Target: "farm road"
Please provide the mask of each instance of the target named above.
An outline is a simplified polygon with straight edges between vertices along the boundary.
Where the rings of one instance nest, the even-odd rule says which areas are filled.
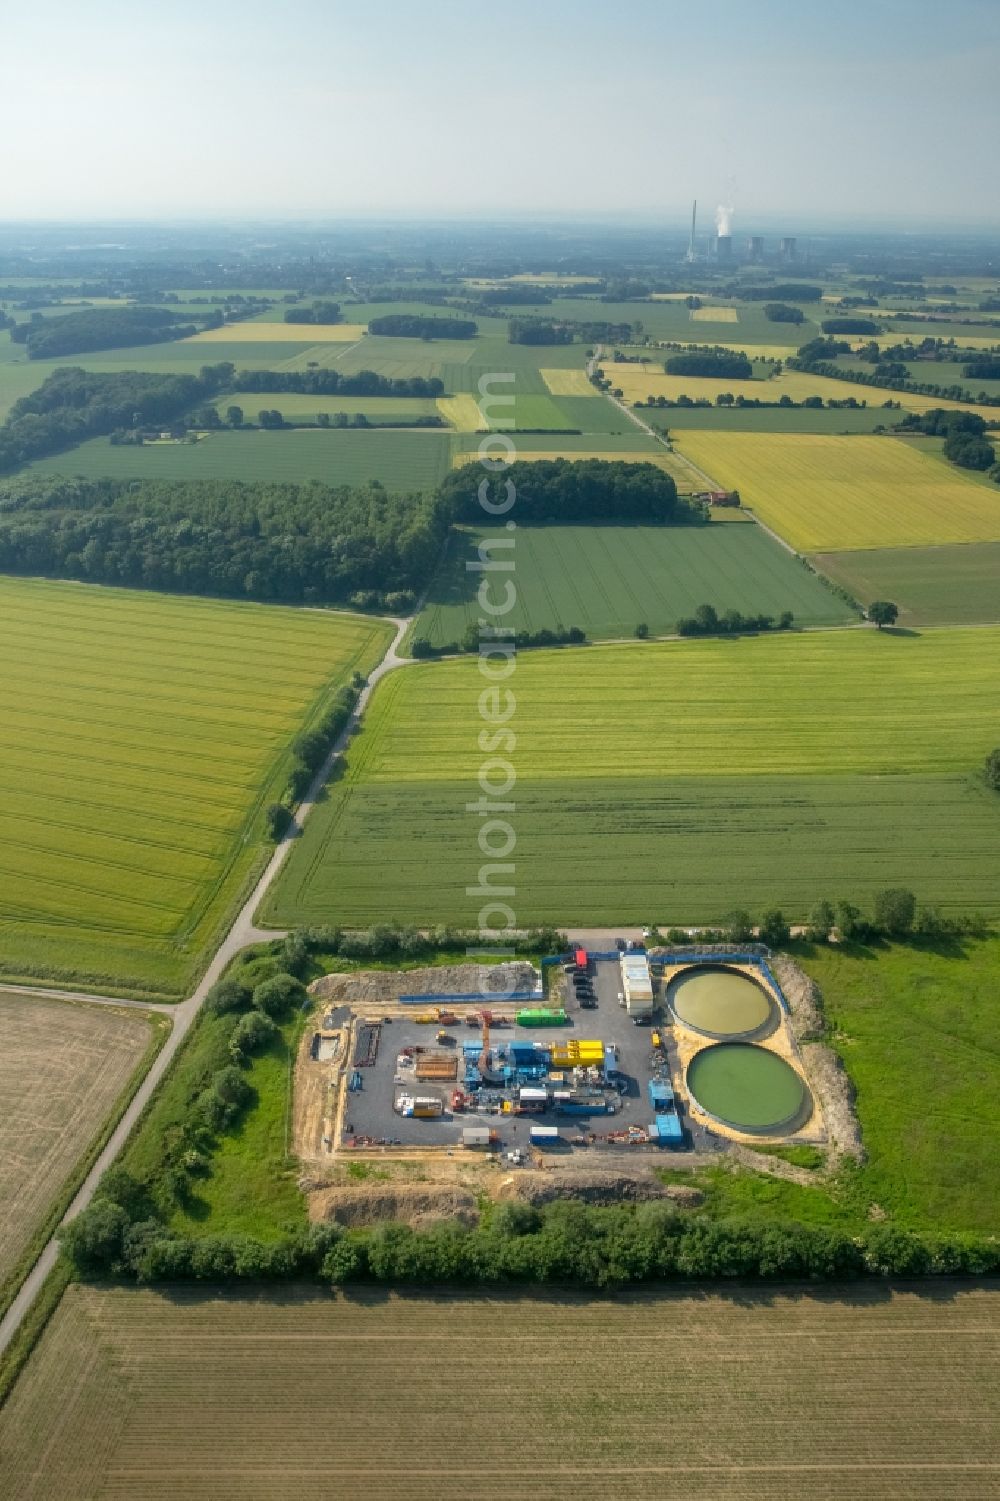
[[[377,682],[389,672],[407,664],[411,659],[399,656],[398,648],[411,619],[391,618],[396,632],[380,663],[372,671],[347,724],[316,775],[285,836],[276,847],[268,865],[228,931],[192,996],[177,1006],[122,1001],[95,995],[25,989],[25,993],[70,998],[100,1004],[156,1010],[170,1014],[175,1024],[130,1103],[70,1205],[62,1223],[71,1219],[90,1204],[102,1175],[116,1159],[191,1028],[210,989],[237,953],[256,942],[283,936],[282,932],[258,929],[253,920],[256,909],[275,878],[315,804],[334,762],[347,746]],[[47,1243],[0,1322],[0,1355],[9,1346],[57,1260],[59,1243],[54,1235]]]

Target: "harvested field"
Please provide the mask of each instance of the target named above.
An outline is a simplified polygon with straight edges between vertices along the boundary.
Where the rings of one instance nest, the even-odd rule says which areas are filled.
[[[160,1019],[136,1011],[53,1000],[0,990],[0,1303],[9,1277],[118,1100],[151,1042]]]
[[[557,369],[543,368],[540,372],[549,391],[553,396],[582,397],[592,398],[596,390],[583,369]]]
[[[443,418],[456,430],[466,432],[488,431],[488,425],[475,398],[471,394],[464,393],[457,395],[437,398],[437,408]]]
[[[201,345],[221,343],[303,343],[354,342],[362,338],[366,331],[366,324],[344,323],[327,325],[269,321],[246,321],[229,324],[194,335],[180,342]]]
[[[993,491],[905,443],[888,437],[866,436],[751,434],[686,430],[677,440],[682,452],[723,486],[739,489],[744,501],[764,521],[801,552],[907,547],[1000,540],[1000,490]]]
[[[594,1300],[571,1296],[352,1293],[347,1299],[296,1287],[224,1295],[186,1286],[158,1292],[71,1287],[0,1416],[0,1441],[11,1495],[22,1501],[81,1501],[117,1497],[133,1501],[327,1501],[331,1494],[430,1501],[498,1500],[511,1492],[511,1435],[517,1435],[516,1470],[543,1501],[596,1501],[611,1494],[632,1501],[800,1501],[850,1497],[873,1501],[984,1501],[1000,1487],[1000,1432],[994,1418],[1000,1370],[1000,1291],[939,1283],[919,1291],[864,1285],[820,1292],[734,1287],[720,1293],[672,1291]]]
[[[725,306],[709,306],[690,309],[690,320],[700,323],[726,323],[733,324],[739,322],[739,314],[737,308]]]

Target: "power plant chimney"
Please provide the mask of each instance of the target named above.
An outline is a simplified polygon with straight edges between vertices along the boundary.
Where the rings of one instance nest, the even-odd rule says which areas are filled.
[[[779,248],[781,259],[785,262],[791,262],[795,261],[797,254],[797,241],[795,237],[785,237],[780,240]]]
[[[696,228],[697,200],[693,200],[690,239],[686,259],[688,263],[693,263],[696,259]]]
[[[759,263],[763,261],[764,257],[764,239],[760,236],[753,236],[749,238],[747,246],[748,256],[751,263]]]
[[[732,236],[727,234],[725,235],[719,234],[716,239],[716,254],[719,261],[730,261],[732,258]]]

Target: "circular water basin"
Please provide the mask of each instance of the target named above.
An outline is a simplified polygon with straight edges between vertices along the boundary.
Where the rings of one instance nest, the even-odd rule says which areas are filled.
[[[745,974],[723,966],[699,965],[683,971],[669,983],[667,997],[670,1008],[679,1022],[705,1035],[720,1038],[746,1037],[757,1032],[773,1017],[774,1003],[765,990]]]
[[[687,1068],[687,1087],[692,1098],[708,1115],[737,1130],[749,1133],[775,1134],[799,1118],[809,1098],[808,1088],[798,1073],[780,1056],[758,1045],[728,1041],[707,1047],[695,1055]]]

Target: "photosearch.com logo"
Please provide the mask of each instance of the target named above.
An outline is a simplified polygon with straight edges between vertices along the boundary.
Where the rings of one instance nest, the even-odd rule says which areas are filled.
[[[501,959],[513,955],[517,923],[513,902],[516,896],[514,851],[518,842],[514,825],[516,772],[512,757],[518,744],[515,729],[516,699],[511,682],[516,668],[516,635],[509,619],[516,605],[516,523],[511,515],[516,503],[516,488],[511,478],[499,482],[497,476],[516,459],[515,443],[506,431],[514,427],[514,373],[486,374],[479,380],[479,409],[489,432],[479,445],[478,461],[486,472],[478,487],[478,503],[489,522],[503,521],[504,530],[479,542],[477,557],[466,562],[467,570],[481,575],[476,597],[479,610],[478,668],[482,682],[478,696],[478,749],[484,758],[477,769],[478,795],[465,809],[479,820],[477,842],[481,858],[475,885],[466,886],[466,896],[481,901],[475,926],[488,946],[469,951],[480,958]]]

